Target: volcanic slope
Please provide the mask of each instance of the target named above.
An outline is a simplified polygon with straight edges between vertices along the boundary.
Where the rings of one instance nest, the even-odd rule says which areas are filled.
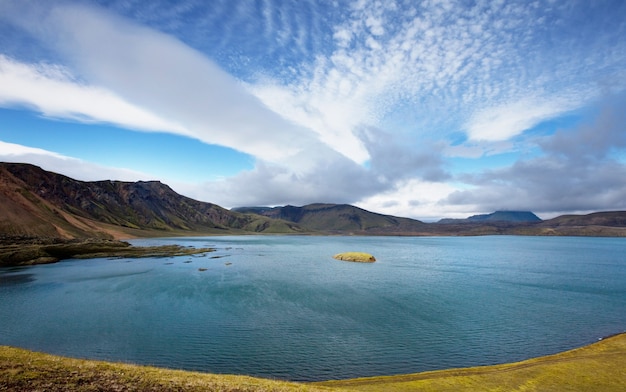
[[[31,164],[0,163],[0,234],[14,236],[41,236],[65,238],[80,238],[91,237],[122,238],[151,235],[210,234],[216,233],[231,234],[255,232],[272,233],[292,233],[302,231],[295,223],[275,220],[256,215],[233,212],[211,203],[201,202],[178,194],[168,186],[157,181],[124,182],[107,180],[103,181],[85,182],[47,171]]]

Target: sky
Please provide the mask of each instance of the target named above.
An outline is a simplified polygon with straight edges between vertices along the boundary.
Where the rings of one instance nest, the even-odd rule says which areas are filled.
[[[31,163],[79,180],[159,180],[185,196],[230,208],[244,206],[303,205],[318,202],[352,204],[375,212],[432,221],[441,218],[459,218],[501,210],[531,210],[544,219],[563,214],[626,209],[626,1],[430,0],[420,1],[338,0],[0,0],[0,161]]]

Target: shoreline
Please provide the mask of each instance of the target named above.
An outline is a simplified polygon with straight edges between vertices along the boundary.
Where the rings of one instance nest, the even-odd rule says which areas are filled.
[[[146,232],[146,236],[133,236],[110,238],[95,237],[83,238],[69,238],[26,236],[15,236],[0,234],[0,268],[5,267],[24,266],[55,263],[67,259],[118,258],[164,257],[189,255],[206,253],[216,251],[212,248],[196,248],[177,245],[143,246],[133,245],[127,241],[147,239],[158,239],[181,238],[261,235],[266,236],[293,236],[372,237],[467,237],[466,235],[428,234],[387,234],[383,235],[371,233],[367,234],[309,233],[212,233],[171,233],[159,236]],[[510,234],[492,234],[474,235],[468,237],[508,236],[531,237],[556,237],[552,235]],[[593,236],[593,238],[625,238],[610,236]],[[558,237],[581,237],[579,236],[558,235]]]
[[[78,239],[67,239],[36,237],[14,237],[2,236],[0,240],[0,267],[24,266],[55,263],[67,259],[120,258],[165,257],[199,254],[213,252],[215,248],[196,248],[177,245],[145,246],[135,246],[125,241],[100,238]]]
[[[0,346],[0,386],[8,390],[23,391],[34,389],[61,390],[137,390],[192,391],[209,390],[232,391],[279,391],[360,390],[364,391],[427,390],[510,390],[524,387],[530,390],[586,390],[621,391],[626,389],[626,376],[621,365],[626,362],[626,331],[601,338],[597,342],[555,354],[533,358],[517,362],[485,366],[429,371],[418,373],[305,383],[275,380],[239,375],[223,375],[152,367],[132,364],[68,358],[7,346]]]

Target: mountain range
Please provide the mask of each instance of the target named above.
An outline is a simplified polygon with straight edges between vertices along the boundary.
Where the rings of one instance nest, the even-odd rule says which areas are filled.
[[[15,163],[0,163],[0,237],[25,236],[67,238],[121,238],[155,236],[270,233],[275,234],[405,235],[483,235],[490,234],[626,236],[626,211],[602,212],[586,215],[567,215],[543,221],[529,211],[498,211],[492,214],[474,216],[464,220],[445,220],[435,223],[426,223],[413,219],[379,214],[346,204],[311,204],[306,206],[258,207],[244,207],[228,210],[212,203],[198,201],[178,194],[168,186],[157,181],[122,182],[109,180],[88,182],[80,181],[27,164]]]
[[[493,213],[477,215],[471,216],[465,219],[452,219],[448,218],[440,220],[438,223],[461,223],[466,222],[470,223],[475,222],[541,222],[542,220],[533,213],[529,211],[497,211]]]

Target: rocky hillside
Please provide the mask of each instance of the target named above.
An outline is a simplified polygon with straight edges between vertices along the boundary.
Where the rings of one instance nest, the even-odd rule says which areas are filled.
[[[294,206],[270,207],[243,207],[235,209],[235,211],[245,213],[253,213],[274,219],[280,219],[296,223],[301,227],[313,231],[335,232],[369,234],[383,234],[394,233],[417,234],[424,232],[428,225],[418,220],[374,213],[351,205],[341,204],[326,204],[318,203],[299,207]]]
[[[442,219],[437,223],[466,223],[489,222],[512,222],[516,223],[523,222],[541,222],[542,220],[533,213],[529,211],[498,211],[488,214],[474,215],[464,219]]]
[[[589,236],[626,237],[626,212],[614,211],[612,212],[601,212],[584,215],[566,215],[544,221],[538,218],[536,220],[532,219],[533,213],[515,212],[512,216],[510,211],[503,214],[496,213],[484,215],[478,215],[479,219],[471,219],[475,217],[464,219],[445,219],[431,225],[434,233],[454,235],[492,235],[496,234],[519,235],[560,236]]]
[[[626,211],[609,211],[605,212],[598,212],[585,215],[564,215],[545,221],[545,225],[550,227],[569,226],[586,226],[593,225],[597,226],[620,227],[626,227]]]
[[[96,237],[128,237],[134,234],[146,235],[146,231],[159,235],[192,233],[299,232],[298,226],[293,223],[233,212],[216,205],[195,200],[179,195],[166,185],[156,181],[142,182],[101,181],[93,182],[83,182],[27,164],[0,163],[0,234],[48,236],[67,238]]]

